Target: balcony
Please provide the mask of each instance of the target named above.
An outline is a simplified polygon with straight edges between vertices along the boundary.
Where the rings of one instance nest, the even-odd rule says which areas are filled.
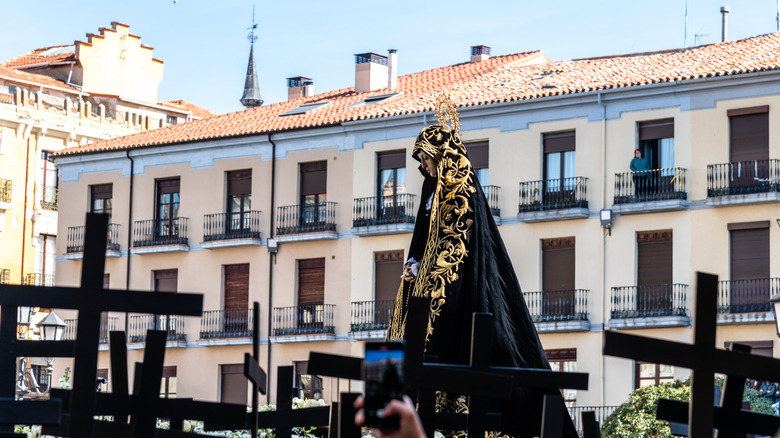
[[[167,219],[159,219],[136,221],[134,223],[132,239],[133,253],[139,254],[161,252],[184,251],[188,251],[188,239],[187,234],[188,218],[180,217]]]
[[[247,337],[253,337],[253,313],[252,309],[231,309],[229,310],[224,310],[204,311],[201,318],[200,335],[200,339],[217,339]]]
[[[773,322],[774,318],[769,300],[773,296],[780,293],[780,278],[763,278],[759,279],[720,281],[718,285],[718,323],[724,324],[767,323]]]
[[[324,202],[317,205],[295,205],[278,207],[277,216],[276,240],[280,242],[316,240],[334,239],[338,238],[335,219],[337,202]]]
[[[7,179],[0,178],[0,210],[11,209],[12,195],[12,181]]]
[[[369,301],[351,302],[351,308],[350,327],[351,337],[358,339],[384,339],[388,327],[391,319],[395,301],[393,300],[383,300],[379,301]],[[379,331],[376,337],[369,333],[355,333],[358,332],[369,332],[372,331]]]
[[[10,269],[0,269],[0,284],[10,284]]]
[[[67,231],[66,250],[66,258],[71,259],[79,259],[83,257],[85,234],[85,226],[68,227]],[[118,257],[120,253],[119,234],[120,224],[109,224],[108,229],[106,245],[106,257]]]
[[[613,287],[611,294],[611,312],[608,327],[612,329],[627,328],[639,328],[689,326],[691,321],[686,309],[688,285],[680,284],[662,284],[656,285]]]
[[[58,211],[58,187],[49,187],[45,186],[42,190],[42,196],[40,204],[42,209],[53,211]]]
[[[115,317],[110,317],[106,318],[101,318],[101,322],[99,332],[99,344],[108,344],[109,340],[109,332],[118,330],[118,322],[119,318]],[[66,324],[65,330],[63,334],[63,340],[76,340],[77,336],[78,319],[68,319],[64,320]]]
[[[679,168],[668,168],[637,172],[627,172],[615,174],[615,183],[613,203],[613,211],[623,214],[633,214],[670,211],[685,209],[687,205],[687,193],[685,189],[685,169]]]
[[[415,216],[414,209],[414,201],[415,195],[403,193],[392,196],[358,198],[353,200],[353,234],[360,236],[368,236],[407,233],[412,233],[414,229]]]
[[[602,426],[608,416],[612,414],[613,411],[620,406],[572,406],[567,408],[571,418],[579,435],[582,436],[583,432],[582,415],[583,412],[593,411],[595,414],[595,418]]]
[[[29,273],[24,276],[24,285],[43,286],[50,287],[55,285],[55,274]]]
[[[780,201],[780,160],[772,159],[707,165],[707,204],[711,206],[728,206],[738,204],[753,204]]]
[[[243,212],[210,214],[204,215],[204,224],[203,247],[211,249],[215,248],[245,246],[252,245],[260,245],[261,241],[260,228],[260,211],[247,211]]]
[[[586,186],[587,178],[581,177],[571,177],[562,179],[521,182],[519,191],[520,201],[518,212],[518,220],[528,223],[586,218],[589,216]]]
[[[548,291],[523,292],[523,294],[531,316],[539,332],[562,332],[585,331],[590,330],[590,324],[588,320],[588,300],[589,290],[578,289],[576,290]]]
[[[500,218],[499,198],[499,193],[501,187],[492,185],[482,186],[492,217]]]
[[[299,340],[305,341],[323,339],[332,340],[335,333],[334,316],[335,305],[331,304],[312,304],[286,307],[278,307],[273,309],[273,321],[272,330],[273,336],[308,335]],[[282,340],[277,340],[277,342],[285,342]]]
[[[128,332],[129,342],[145,342],[148,330],[162,330],[167,331],[167,341],[186,341],[186,335],[184,329],[184,317],[179,315],[147,315],[133,315],[129,316],[129,328]]]

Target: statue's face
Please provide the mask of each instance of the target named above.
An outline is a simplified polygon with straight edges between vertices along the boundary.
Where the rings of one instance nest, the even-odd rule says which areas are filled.
[[[429,175],[433,177],[437,176],[437,162],[431,157],[427,154],[423,152],[419,152],[418,157],[420,160],[421,166]]]

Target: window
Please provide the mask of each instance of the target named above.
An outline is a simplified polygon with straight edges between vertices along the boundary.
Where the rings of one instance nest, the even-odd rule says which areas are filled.
[[[177,292],[178,274],[178,269],[171,269],[169,270],[161,270],[153,271],[154,291],[157,292],[169,292],[173,293]],[[176,328],[176,315],[155,315],[155,330],[166,330],[169,334],[169,340],[173,335],[175,338]]]
[[[322,326],[324,321],[324,292],[325,258],[317,258],[319,259],[298,260],[298,328],[314,328]]]
[[[298,106],[298,107],[281,114],[278,116],[288,116],[302,114],[324,107],[333,103],[332,101],[328,101],[324,102],[320,102],[305,104]]]
[[[98,378],[98,382],[97,391],[100,392],[108,392],[108,388],[109,370],[105,368],[97,369],[96,377]]]
[[[563,349],[545,350],[545,354],[553,371],[564,372],[576,372],[577,367],[576,362],[577,358],[576,349]],[[573,407],[576,403],[576,390],[568,389],[562,389],[561,392],[567,407]]]
[[[564,131],[566,132],[550,133],[543,134],[544,168],[544,191],[546,199],[545,202],[553,202],[565,198],[570,191],[573,197],[573,192],[576,187],[575,170],[575,131]]]
[[[757,221],[759,222],[737,223],[727,224],[730,236],[730,308],[735,312],[769,311],[768,299],[771,295],[770,290],[770,244],[769,221]]]
[[[635,364],[635,388],[638,388],[650,385],[657,385],[662,383],[666,383],[674,381],[674,367],[670,365],[657,364],[637,361]]]
[[[228,365],[220,365],[221,378],[220,393],[220,401],[224,403],[231,403],[243,405],[247,405],[247,399],[248,381],[243,372],[243,364],[230,364]]]
[[[732,166],[730,177],[731,187],[749,187],[762,186],[770,180],[769,157],[769,135],[768,106],[734,109],[728,111],[729,120],[730,162]]]
[[[53,285],[53,278],[55,271],[56,243],[56,236],[43,234],[40,234],[36,248],[36,260],[35,262],[36,272],[44,275],[43,284],[49,285]],[[50,279],[45,278],[50,276]]]
[[[101,213],[108,214],[110,219],[112,212],[112,184],[102,184],[98,185],[94,185],[90,186],[90,213]]]
[[[669,169],[674,167],[674,119],[664,119],[654,121],[642,122],[638,123],[639,139],[639,149],[643,151],[644,157],[647,161],[651,169]],[[672,174],[667,171],[665,173]]]
[[[542,239],[542,317],[550,319],[575,314],[575,237],[566,237],[564,238]]]
[[[166,124],[170,125],[174,125],[177,124],[177,118],[176,116],[168,115],[166,117]]]
[[[228,222],[231,231],[237,231],[249,229],[250,225],[249,213],[251,209],[251,186],[252,176],[251,169],[245,170],[227,172],[227,211],[230,216]]]
[[[38,365],[32,364],[31,369],[32,373],[35,378],[35,380],[39,386],[39,388],[42,392],[45,388],[50,388],[50,376],[48,372],[48,365]]]
[[[489,185],[489,143],[486,141],[479,141],[477,142],[470,142],[465,144],[468,156],[478,180],[483,188]]]
[[[224,265],[224,293],[223,302],[224,310],[223,325],[223,330],[227,332],[247,331],[248,317],[249,264],[239,264],[237,265]]]
[[[377,159],[378,166],[377,205],[379,209],[378,214],[378,218],[384,218],[404,216],[404,204],[403,195],[406,191],[406,184],[405,151],[379,152]]]
[[[177,366],[164,366],[162,372],[161,384],[160,391],[160,398],[176,398],[177,394]]]
[[[382,251],[374,253],[375,263],[375,285],[374,289],[375,295],[375,301],[389,301],[394,302],[396,298],[396,294],[398,290],[399,278],[403,269],[404,259],[404,250],[393,250],[391,251]]]
[[[319,376],[307,374],[308,361],[294,361],[295,371],[295,378],[296,386],[299,391],[299,398],[304,399],[323,399],[323,381]]]
[[[53,162],[52,152],[43,150],[45,151],[41,151],[40,174],[42,190],[41,195],[41,208],[57,210],[58,184],[58,171]]]
[[[667,310],[672,309],[673,301],[672,293],[673,255],[673,235],[672,230],[659,230],[657,231],[649,231],[637,232],[637,303],[638,309],[661,315]]]
[[[327,180],[327,161],[319,161],[321,162],[301,163],[300,167],[301,185],[301,222],[305,225],[321,224],[326,222]]]
[[[180,178],[172,178],[170,179],[156,180],[157,197],[156,202],[156,216],[157,224],[156,231],[159,236],[174,236],[178,235],[178,222],[180,197],[179,198],[180,184]]]

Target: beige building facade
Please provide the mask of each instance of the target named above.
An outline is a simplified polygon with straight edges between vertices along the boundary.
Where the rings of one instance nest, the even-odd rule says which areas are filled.
[[[459,103],[463,135],[553,368],[590,374],[589,390],[564,393],[570,407],[620,405],[635,387],[688,376],[688,369],[605,357],[601,352],[605,331],[614,330],[684,342],[690,342],[696,271],[719,274],[717,347],[733,342],[750,342],[755,353],[780,357],[769,297],[780,292],[780,222],[780,110],[780,70],[776,66],[765,71],[660,80],[662,68],[677,61],[676,54],[652,54],[518,66],[474,76],[470,82],[431,85],[468,100],[471,87],[489,81],[488,90],[499,95],[508,87],[548,81],[574,84],[576,76],[600,74],[600,62],[617,64],[611,86],[537,96],[523,93],[499,103]],[[306,121],[328,98],[327,94],[230,115],[254,119],[259,132],[181,142],[140,135],[59,154],[55,160],[63,180],[59,198],[71,208],[60,211],[59,235],[83,225],[85,213],[110,192],[116,244],[108,254],[105,283],[109,288],[203,293],[204,317],[133,315],[107,314],[106,328],[128,329],[131,361],[141,361],[145,328],[169,330],[164,395],[245,403],[249,389],[237,366],[251,347],[251,302],[260,302],[261,363],[270,373],[273,394],[276,366],[294,365],[303,396],[336,400],[338,392],[361,387],[356,383],[308,375],[305,365],[310,351],[362,356],[364,340],[382,340],[418,206],[422,178],[410,154],[418,131],[435,119],[430,108],[404,114],[346,119],[322,125]],[[57,241],[57,285],[77,286],[82,266],[78,240]],[[652,63],[659,70],[638,83],[632,82],[632,63]],[[701,48],[725,56],[753,39]],[[228,120],[194,123],[200,131],[234,129]],[[416,97],[401,76],[397,88],[373,92],[380,97],[399,92]],[[630,164],[637,148],[643,153],[646,166],[632,172]],[[330,109],[347,113],[350,108],[331,97]],[[369,97],[349,90],[350,105]],[[108,353],[101,352],[99,368],[108,370]],[[300,120],[299,127],[273,129],[273,123],[293,124]],[[604,211],[612,213],[608,225],[602,222]],[[284,113],[310,105],[296,116]],[[76,314],[66,315],[75,326]]]

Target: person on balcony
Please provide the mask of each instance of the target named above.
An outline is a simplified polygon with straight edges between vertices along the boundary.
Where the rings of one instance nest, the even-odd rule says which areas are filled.
[[[469,364],[470,360],[472,313],[487,312],[493,315],[493,332],[490,366],[550,369],[511,262],[461,139],[455,109],[447,96],[436,100],[439,124],[425,127],[417,137],[412,157],[420,162],[420,170],[424,177],[420,206],[409,251],[387,335],[388,340],[406,340],[408,346],[413,337],[422,342],[426,353],[436,355],[440,363]],[[530,437],[539,435],[543,392],[526,390],[511,403],[502,405],[499,409],[507,411],[504,433],[517,437]],[[465,397],[439,391],[437,395],[437,410],[451,412],[467,410]],[[406,328],[410,305],[424,306],[420,313],[427,315],[427,329],[419,333],[408,333]],[[577,437],[572,422],[567,421],[566,432],[565,436]],[[419,301],[409,297],[422,297]]]
[[[643,195],[648,193],[650,178],[649,172],[650,168],[648,161],[644,157],[644,152],[640,149],[636,149],[634,152],[634,157],[630,163],[630,168],[634,185],[635,195]]]

